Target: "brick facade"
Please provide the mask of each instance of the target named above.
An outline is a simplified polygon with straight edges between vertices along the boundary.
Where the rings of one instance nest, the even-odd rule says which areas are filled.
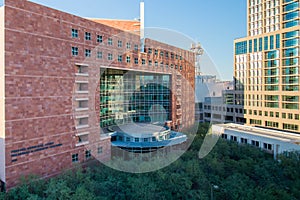
[[[188,126],[194,122],[194,53],[148,39],[146,39],[146,53],[140,53],[134,49],[134,45],[139,45],[139,36],[89,20],[23,0],[6,0],[5,5],[5,117],[5,180],[7,188],[14,186],[18,183],[20,177],[32,174],[36,174],[46,177],[55,175],[62,170],[73,166],[72,155],[78,154],[78,163],[84,162],[86,150],[92,150],[92,156],[100,160],[108,160],[110,156],[110,138],[100,134],[99,119],[99,85],[97,81],[100,66],[108,66],[113,68],[172,74],[172,125],[174,129],[177,125]],[[78,111],[75,106],[75,99],[88,98],[89,103],[88,110]],[[75,92],[77,82],[87,82],[89,86],[89,93],[85,94]],[[170,52],[169,58],[147,53],[147,48],[157,49]],[[77,66],[80,62],[88,66],[88,77],[77,75]],[[89,132],[88,138],[94,139],[85,145],[78,145],[78,135]],[[78,128],[78,116],[88,116],[88,127]],[[119,54],[131,56],[132,61],[129,65],[124,58],[122,63],[115,61]],[[141,66],[141,59],[153,60],[153,66]],[[169,67],[154,67],[155,60],[169,64]],[[78,30],[78,38],[72,38],[71,32],[72,28]],[[78,56],[72,56],[71,48],[78,47]],[[85,49],[91,50],[91,57],[85,58]],[[108,52],[114,55],[114,61],[107,60]],[[91,33],[91,40],[85,40],[85,32]],[[103,59],[97,59],[97,51],[102,51]],[[113,39],[113,45],[109,46],[107,42],[108,37]],[[99,43],[97,39],[97,35],[103,36],[103,42]],[[139,64],[134,64],[133,57],[139,58]],[[131,50],[125,49],[128,41],[131,45]],[[118,40],[122,40],[122,47],[118,47]],[[102,147],[102,153],[97,153],[98,147]],[[175,55],[181,55],[183,59],[176,59]]]

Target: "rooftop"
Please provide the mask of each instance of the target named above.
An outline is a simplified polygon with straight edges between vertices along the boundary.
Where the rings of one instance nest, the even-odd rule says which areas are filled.
[[[248,126],[237,124],[230,123],[228,124],[219,124],[216,126],[222,127],[228,130],[236,131],[240,131],[254,135],[261,136],[265,137],[279,140],[295,144],[300,144],[300,135],[295,133],[291,133],[283,131],[276,130],[272,130],[263,128]]]
[[[138,20],[133,20],[115,19],[111,19],[93,18],[88,18],[88,19],[93,21],[99,23],[115,28],[125,31],[128,31],[134,34],[135,34],[139,35],[140,31],[140,21]]]
[[[168,129],[162,126],[154,125],[155,124],[139,123],[130,123],[132,124],[127,124],[116,126],[112,126],[114,127],[110,128],[117,132],[127,134],[133,137],[141,137],[147,135],[151,136],[156,133],[164,132],[164,131],[168,130]]]

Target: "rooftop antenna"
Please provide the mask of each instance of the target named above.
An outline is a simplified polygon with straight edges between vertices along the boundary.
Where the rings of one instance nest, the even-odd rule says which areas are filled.
[[[145,32],[144,27],[145,29],[144,18],[145,18],[144,13],[144,0],[141,0],[140,5],[140,34],[141,52],[144,53],[145,49]]]
[[[192,42],[191,48],[190,50],[195,53],[196,60],[195,67],[195,72],[196,76],[201,75],[200,57],[203,55],[204,51],[204,50],[199,42],[197,44],[193,43]]]

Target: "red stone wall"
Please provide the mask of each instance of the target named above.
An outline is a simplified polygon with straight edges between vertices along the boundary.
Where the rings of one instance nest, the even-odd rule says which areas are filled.
[[[85,19],[23,0],[5,0],[5,76],[6,136],[5,140],[6,146],[6,183],[8,188],[17,184],[20,177],[32,174],[37,174],[45,177],[55,175],[64,169],[73,167],[72,154],[79,153],[79,162],[84,162],[86,149],[92,150],[92,155],[101,160],[106,160],[110,158],[110,138],[100,136],[99,117],[99,88],[97,89],[100,66],[108,66],[123,69],[132,69],[142,71],[172,74],[172,91],[182,90],[181,94],[172,94],[172,115],[173,127],[178,122],[184,126],[194,122],[194,54],[187,51],[147,39],[146,46],[164,50],[183,56],[183,60],[164,58],[154,56],[154,48],[152,54],[142,54],[134,50],[134,44],[139,44],[139,36],[132,34]],[[83,97],[89,97],[89,111],[75,112],[74,103],[75,99]],[[90,145],[76,147],[77,139],[76,134],[82,132],[89,132]],[[89,115],[89,127],[81,130],[76,130],[76,116]],[[89,65],[89,77],[77,77],[76,72],[76,63],[84,63]],[[76,81],[88,81],[89,87],[89,94],[75,94]],[[138,57],[140,62],[144,59],[153,61],[153,66],[134,65],[134,57]],[[124,55],[122,63],[107,60],[107,53],[112,53],[115,60],[119,54]],[[153,67],[155,59],[159,62],[169,63],[169,68],[163,67]],[[71,28],[79,29],[79,38],[71,38]],[[79,47],[79,55],[74,57],[71,53],[71,46]],[[84,49],[92,50],[92,58],[85,58]],[[90,32],[92,37],[91,41],[85,41],[84,32]],[[171,69],[171,63],[181,65],[184,69]],[[97,43],[96,35],[103,35],[103,44]],[[103,59],[96,59],[96,51],[102,51]],[[113,46],[107,46],[108,37],[113,37]],[[97,151],[98,146],[103,146],[103,153],[98,156]],[[123,40],[123,47],[117,47],[117,40]],[[131,63],[126,63],[126,54],[131,56]],[[131,42],[131,50],[126,49],[126,42]],[[175,84],[180,79],[185,81],[181,84]],[[177,110],[182,110],[182,114],[178,115]],[[179,98],[181,103],[176,103]]]

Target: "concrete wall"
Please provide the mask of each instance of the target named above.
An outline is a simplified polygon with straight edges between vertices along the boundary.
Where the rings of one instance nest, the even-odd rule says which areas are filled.
[[[5,181],[5,131],[5,101],[4,103],[5,97],[5,75],[4,77],[5,72],[4,68],[5,64],[4,47],[4,7],[3,5],[0,9],[0,178],[4,183]]]

